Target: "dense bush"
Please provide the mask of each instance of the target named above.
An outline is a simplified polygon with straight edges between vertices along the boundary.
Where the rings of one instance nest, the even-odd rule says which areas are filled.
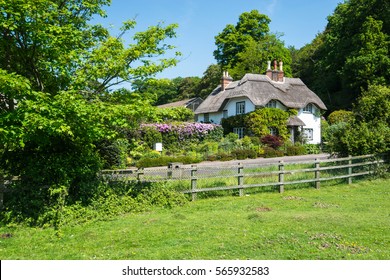
[[[328,117],[329,124],[331,125],[342,122],[347,123],[351,122],[354,118],[354,114],[352,111],[340,110],[336,110],[338,111],[333,111]]]
[[[289,156],[303,155],[306,154],[306,150],[304,146],[300,145],[296,145],[292,146],[287,146],[286,149],[286,155]]]
[[[243,160],[249,158],[253,159],[256,158],[257,158],[257,152],[255,150],[249,149],[237,149],[233,150],[232,153],[231,153],[233,157],[239,160]]]
[[[279,136],[271,135],[267,135],[261,138],[261,142],[265,145],[266,145],[274,149],[277,149],[283,145],[283,139]]]
[[[264,157],[267,158],[279,157],[283,156],[283,151],[277,150],[271,147],[264,147]]]
[[[306,152],[306,154],[317,154],[321,153],[321,149],[320,144],[306,144],[303,146]]]
[[[126,167],[127,161],[129,144],[127,139],[117,139],[112,141],[110,140],[105,140],[101,141],[97,144],[97,148],[100,156],[103,162],[103,168],[107,169],[118,168],[122,168]]]
[[[113,183],[100,181],[95,189],[95,192],[91,195],[89,203],[83,203],[79,201],[64,204],[60,211],[54,207],[47,207],[42,211],[35,211],[36,209],[30,209],[27,214],[24,204],[35,196],[39,205],[41,198],[37,199],[42,193],[31,193],[32,196],[25,196],[25,200],[21,202],[22,196],[17,195],[18,189],[14,189],[12,193],[7,193],[6,199],[4,200],[5,208],[0,214],[1,221],[7,223],[27,223],[31,226],[55,226],[59,229],[63,224],[79,224],[101,220],[107,220],[119,215],[132,212],[140,212],[149,210],[153,207],[173,208],[172,207],[184,205],[187,201],[184,195],[174,190],[172,186],[166,183],[160,183],[146,184],[123,182],[117,182]]]
[[[152,133],[158,133],[162,136],[159,137],[151,138],[151,141],[155,141],[155,144],[158,140],[163,143],[163,146],[165,150],[173,151],[174,152],[186,147],[192,142],[198,143],[205,140],[213,140],[218,141],[222,135],[222,127],[218,125],[210,124],[178,122],[179,123],[166,123],[162,124],[158,123],[150,124],[145,124],[141,125],[140,129],[141,133],[141,137],[144,135],[150,135],[153,130],[155,131]],[[143,132],[144,130],[149,132],[146,134]],[[141,140],[145,141],[144,139]]]

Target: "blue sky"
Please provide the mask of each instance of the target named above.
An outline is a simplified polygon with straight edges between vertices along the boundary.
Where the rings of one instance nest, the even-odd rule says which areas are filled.
[[[114,35],[116,28],[120,27],[122,22],[128,19],[136,19],[137,23],[136,31],[141,31],[152,25],[162,22],[166,24],[176,23],[180,26],[177,30],[177,37],[168,43],[175,45],[183,55],[180,62],[176,67],[167,69],[157,77],[161,78],[169,78],[195,76],[201,77],[209,65],[215,63],[213,52],[216,48],[214,37],[220,33],[227,24],[236,24],[241,13],[256,9],[270,17],[271,21],[270,28],[272,32],[283,33],[282,39],[286,46],[293,46],[299,48],[312,41],[317,33],[323,31],[327,22],[327,16],[331,15],[338,4],[341,0],[149,0],[145,1],[135,0],[112,0],[111,6],[106,8],[107,18],[96,20],[106,26],[112,25]]]

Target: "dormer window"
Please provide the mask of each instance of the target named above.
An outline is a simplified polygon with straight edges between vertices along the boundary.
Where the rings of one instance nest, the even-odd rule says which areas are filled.
[[[315,111],[315,106],[312,105],[314,104],[310,103],[308,104],[303,108],[303,112],[306,113],[312,113],[312,115]]]
[[[272,100],[270,101],[266,104],[267,109],[268,108],[277,108],[277,101],[276,100]]]

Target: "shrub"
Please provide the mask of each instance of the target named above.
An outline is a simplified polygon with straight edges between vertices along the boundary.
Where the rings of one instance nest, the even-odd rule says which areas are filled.
[[[340,110],[336,110],[338,111],[334,111],[328,116],[328,120],[330,124],[331,125],[342,122],[347,123],[351,122],[354,118],[354,114],[352,111]]]
[[[228,153],[224,152],[218,152],[217,156],[216,154],[217,160],[222,161],[229,161],[234,159],[234,156]]]
[[[262,136],[261,141],[262,143],[274,149],[276,149],[283,145],[283,141],[281,137],[273,135],[267,135],[263,137]]]
[[[186,164],[197,163],[201,161],[201,159],[196,157],[186,156],[180,156],[176,157],[172,156],[160,156],[162,157],[154,158],[141,158],[136,164],[137,167],[140,168],[154,167],[161,166],[167,166],[169,163],[174,162],[180,162],[184,164]]]
[[[321,148],[319,144],[306,144],[303,146],[305,149],[307,154],[317,154],[321,153]]]
[[[291,156],[299,155],[303,155],[306,154],[306,151],[304,146],[299,145],[295,145],[293,146],[287,146],[286,149],[286,155]]]
[[[127,164],[127,157],[129,145],[128,141],[125,139],[117,139],[112,141],[106,140],[100,141],[97,145],[98,150],[101,157],[103,161],[103,168],[109,169],[116,168],[124,168]]]
[[[257,152],[251,149],[236,149],[232,151],[231,155],[237,159],[242,160],[249,158],[257,158]]]
[[[283,156],[283,151],[273,149],[272,147],[265,147],[264,150],[264,157],[267,158],[279,157]]]

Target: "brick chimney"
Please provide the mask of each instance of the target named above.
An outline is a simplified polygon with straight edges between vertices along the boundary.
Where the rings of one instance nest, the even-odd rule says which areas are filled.
[[[223,74],[223,76],[221,80],[221,91],[224,91],[227,87],[233,80],[232,77],[230,77],[228,72],[226,71],[224,71]]]
[[[278,69],[278,65],[277,60],[274,60],[273,63],[273,68],[275,69],[271,69],[271,61],[268,61],[267,71],[266,72],[266,76],[271,80],[277,82],[283,82],[284,80],[283,62],[281,60],[279,63],[279,71]]]

